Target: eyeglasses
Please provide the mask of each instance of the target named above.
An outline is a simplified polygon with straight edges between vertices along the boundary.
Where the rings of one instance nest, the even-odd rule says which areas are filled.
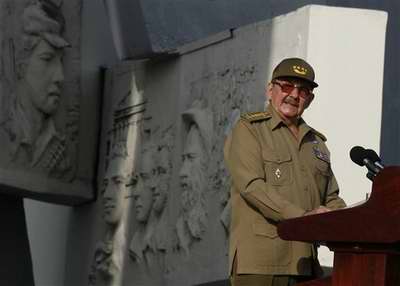
[[[288,83],[281,83],[276,81],[272,81],[272,84],[276,84],[281,87],[282,92],[289,94],[296,88],[298,89],[299,96],[305,99],[309,98],[312,93],[312,90],[308,87],[296,84]]]

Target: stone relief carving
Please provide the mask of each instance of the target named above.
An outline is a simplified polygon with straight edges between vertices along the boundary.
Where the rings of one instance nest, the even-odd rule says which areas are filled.
[[[176,229],[179,246],[188,256],[190,252],[190,247],[193,241],[201,239],[207,227],[207,208],[205,204],[205,195],[208,185],[208,168],[207,163],[210,156],[212,142],[213,126],[212,115],[202,101],[196,100],[191,107],[182,114],[183,120],[188,127],[187,137],[184,146],[182,157],[182,165],[179,174],[179,178],[181,190],[181,211],[176,224]]]
[[[164,255],[168,250],[168,243],[171,242],[171,237],[169,237],[170,232],[168,228],[168,223],[165,210],[167,205],[170,194],[170,187],[172,172],[172,156],[174,140],[173,127],[172,125],[161,132],[161,138],[157,147],[157,150],[155,154],[155,178],[156,184],[154,189],[152,189],[153,193],[153,206],[150,218],[151,231],[150,240],[150,247],[154,253],[160,252]]]
[[[252,88],[248,88],[256,81],[257,68],[257,64],[249,64],[246,66],[228,66],[219,70],[205,74],[201,78],[190,81],[190,92],[193,96],[210,95],[214,95],[209,97],[209,104],[213,117],[214,135],[211,149],[211,159],[209,162],[209,168],[216,170],[212,175],[212,188],[215,192],[219,192],[221,210],[220,217],[220,222],[228,235],[229,230],[230,212],[230,195],[229,191],[231,182],[223,161],[223,147],[225,139],[240,116],[241,113],[246,112],[252,109],[251,95],[246,92]]]
[[[136,170],[136,176],[132,178],[132,183],[129,185],[133,188],[131,192],[133,196],[135,217],[138,223],[137,227],[134,232],[129,248],[129,253],[132,258],[138,262],[142,262],[145,258],[145,252],[149,250],[150,244],[150,235],[148,223],[153,204],[153,189],[155,188],[154,171],[154,154],[156,150],[154,144],[151,142],[146,144],[146,142],[141,154],[141,159]]]
[[[129,181],[126,191],[131,195],[128,204],[131,212],[128,222],[130,227],[128,236],[130,240],[122,250],[127,258],[126,281],[134,281],[142,285],[176,285],[184,273],[199,264],[197,259],[204,246],[210,243],[226,245],[225,241],[229,231],[230,212],[229,191],[230,181],[223,163],[222,147],[226,136],[240,116],[241,111],[245,112],[251,106],[251,102],[242,85],[252,84],[255,66],[236,68],[226,68],[219,72],[214,72],[189,82],[187,89],[191,98],[197,98],[179,117],[183,124],[171,120],[171,124],[165,127],[165,122],[161,122],[159,116],[155,117],[150,105],[132,105],[131,100],[132,94],[127,92],[115,106],[113,128],[109,132],[108,146],[112,149],[117,142],[127,142],[133,131],[129,126],[136,120],[129,119],[128,110],[149,110],[147,117],[142,118],[141,131],[134,131],[140,134],[141,142],[137,148],[137,162],[128,175]],[[113,244],[104,239],[98,260],[108,261],[104,257],[111,257],[116,250],[112,248]],[[182,151],[174,149],[175,139],[175,132],[180,132],[183,140]],[[182,160],[180,168],[173,170],[173,164],[181,154]],[[188,284],[202,281],[200,275],[192,280],[186,277]],[[219,259],[223,261],[226,250],[219,248]],[[211,254],[202,258],[201,265],[206,265]],[[217,95],[206,97],[206,93]]]
[[[67,108],[66,132],[59,131],[55,123],[55,115],[59,109],[64,81],[64,72],[63,59],[64,49],[70,45],[63,37],[65,26],[65,20],[59,6],[49,0],[33,1],[23,10],[22,19],[22,30],[18,36],[10,39],[11,47],[16,58],[15,69],[15,87],[9,87],[10,94],[3,104],[7,104],[7,111],[1,119],[0,126],[0,136],[3,143],[0,156],[6,167],[26,168],[32,170],[36,170],[55,177],[67,177],[71,179],[74,170],[73,161],[76,151],[75,141],[77,134],[79,115],[79,106],[74,104]]]
[[[123,266],[128,248],[128,234],[132,204],[132,198],[129,183],[132,179],[131,175],[137,160],[136,150],[140,140],[140,131],[142,127],[145,104],[143,97],[143,75],[142,70],[136,69],[133,75],[130,69],[128,78],[125,74],[121,77],[114,78],[113,86],[107,95],[111,97],[120,97],[111,111],[112,119],[112,126],[109,130],[105,130],[106,137],[103,144],[105,173],[99,189],[102,191],[103,217],[106,227],[103,239],[97,243],[89,276],[89,285],[122,285]]]
[[[137,167],[131,184],[134,209],[136,223],[134,227],[132,238],[129,247],[129,254],[135,269],[140,269],[144,271],[163,273],[167,272],[166,257],[171,250],[174,241],[173,230],[170,226],[167,209],[169,200],[172,171],[172,153],[174,141],[174,126],[171,125],[160,131],[160,126],[149,127],[151,119],[149,116],[143,131],[144,132],[140,161]]]
[[[127,199],[128,195],[126,185],[127,174],[126,165],[127,153],[125,144],[118,144],[114,147],[104,178],[101,188],[103,207],[103,217],[107,227],[104,240],[99,242],[96,247],[91,272],[89,275],[89,285],[97,285],[98,274],[104,282],[105,280],[107,285],[119,285],[124,255],[124,251],[126,248],[126,219],[122,217],[127,214]]]

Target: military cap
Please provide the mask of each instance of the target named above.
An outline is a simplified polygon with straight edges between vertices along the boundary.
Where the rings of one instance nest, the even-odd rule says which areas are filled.
[[[314,69],[307,62],[302,59],[298,58],[286,58],[279,63],[275,68],[272,75],[272,80],[283,77],[287,77],[298,78],[308,82],[312,85],[313,89],[319,85],[314,81],[315,77]]]

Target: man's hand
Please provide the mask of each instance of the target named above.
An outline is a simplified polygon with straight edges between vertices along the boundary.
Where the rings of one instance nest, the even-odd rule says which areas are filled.
[[[310,211],[306,212],[303,216],[313,215],[316,214],[320,214],[324,213],[329,212],[332,210],[324,206],[320,206]]]

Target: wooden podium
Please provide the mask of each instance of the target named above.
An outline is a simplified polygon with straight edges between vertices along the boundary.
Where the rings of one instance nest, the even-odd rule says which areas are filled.
[[[296,285],[301,286],[400,286],[400,167],[386,167],[374,179],[370,198],[364,204],[322,214],[300,217],[283,221],[278,226],[278,233],[281,238],[287,240],[294,240],[306,242],[313,242],[325,245],[334,253],[334,262],[332,276],[324,279],[318,279]]]

